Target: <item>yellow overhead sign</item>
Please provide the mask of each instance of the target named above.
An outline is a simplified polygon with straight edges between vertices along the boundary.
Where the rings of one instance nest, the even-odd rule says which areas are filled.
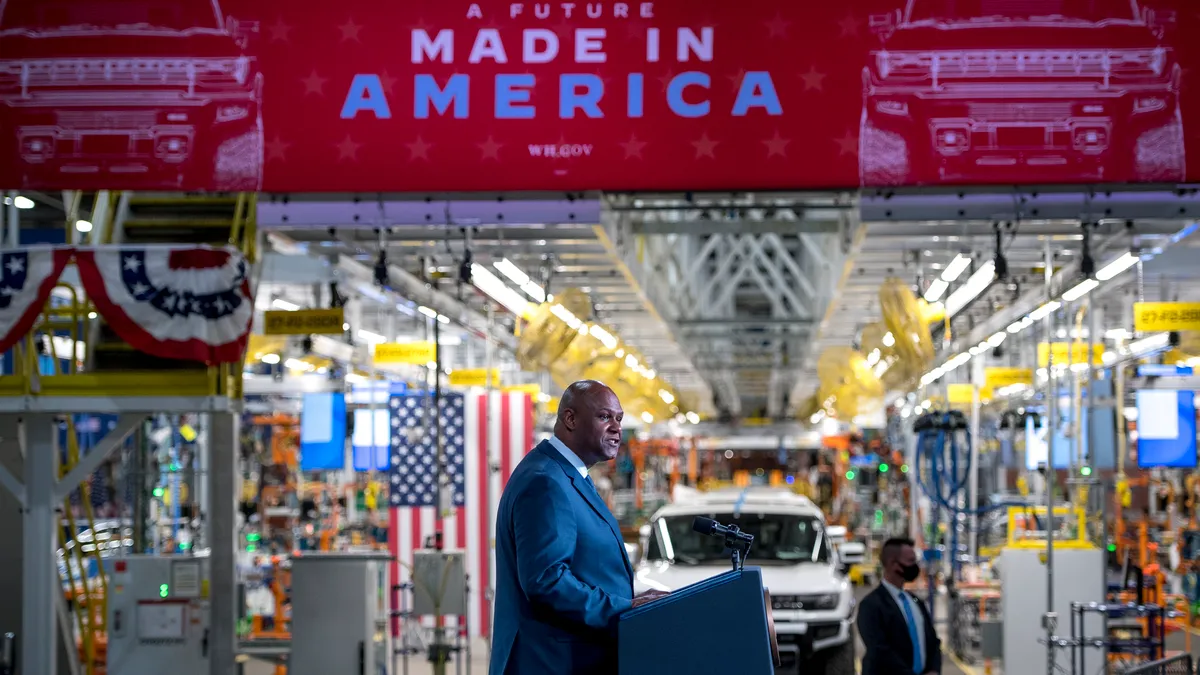
[[[435,346],[433,342],[424,342],[394,343],[382,343],[374,345],[374,363],[378,365],[413,364],[423,365],[435,361]]]
[[[1057,366],[1087,362],[1088,347],[1087,343],[1077,343],[1057,342],[1055,343],[1039,343],[1038,348],[1038,367],[1043,368],[1047,366],[1052,344],[1053,363]],[[1105,350],[1103,345],[1097,343],[1092,350],[1092,365],[1102,365],[1102,357]]]
[[[264,311],[264,334],[271,335],[339,334],[344,332],[344,310],[339,308],[287,311]]]
[[[949,384],[947,387],[947,396],[948,402],[952,405],[960,405],[973,403],[974,395],[974,386],[970,384]]]
[[[1200,303],[1192,302],[1140,302],[1134,304],[1134,331],[1141,332],[1194,331],[1200,330]]]
[[[1034,376],[1033,369],[1023,368],[995,367],[987,367],[985,371],[985,388],[993,390],[1017,384],[1033,385]]]
[[[513,392],[526,393],[536,399],[541,392],[540,384],[517,384],[502,387],[502,392]]]
[[[489,385],[488,380],[488,369],[462,369],[452,371],[449,376],[449,382],[451,386],[474,387],[485,387]],[[500,383],[500,373],[499,369],[491,369],[491,386],[498,387]]]

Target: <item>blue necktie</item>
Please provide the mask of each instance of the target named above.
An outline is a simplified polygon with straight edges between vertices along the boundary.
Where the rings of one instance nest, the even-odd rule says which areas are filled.
[[[919,637],[917,631],[917,626],[908,597],[908,595],[905,591],[901,590],[900,595],[902,607],[904,611],[909,633],[913,648],[913,672],[919,675],[923,672],[923,661],[924,655],[921,653]]]

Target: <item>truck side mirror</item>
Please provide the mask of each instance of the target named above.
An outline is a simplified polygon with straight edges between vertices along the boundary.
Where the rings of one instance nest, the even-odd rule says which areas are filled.
[[[239,47],[245,48],[249,43],[252,37],[260,32],[260,23],[256,21],[244,21],[231,17],[227,17],[226,22],[226,30],[232,36]]]
[[[870,31],[882,40],[889,39],[895,31],[900,22],[901,15],[900,10],[896,10],[885,14],[870,15],[869,20]]]

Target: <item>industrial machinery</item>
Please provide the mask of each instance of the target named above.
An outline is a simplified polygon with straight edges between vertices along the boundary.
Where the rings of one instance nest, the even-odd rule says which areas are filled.
[[[174,675],[207,675],[209,671],[208,657],[209,639],[209,560],[206,555],[171,556],[133,555],[110,559],[110,598],[108,604],[108,640],[106,672],[116,675],[159,675],[168,671]]]

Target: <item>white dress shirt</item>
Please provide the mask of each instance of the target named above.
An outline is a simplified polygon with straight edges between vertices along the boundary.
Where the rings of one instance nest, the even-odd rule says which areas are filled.
[[[890,584],[886,581],[882,581],[882,585],[886,588],[903,616],[908,620],[904,605],[900,594],[908,594],[908,601],[913,620],[916,625],[916,632],[923,665],[928,666],[924,663],[927,652],[924,619],[917,600],[911,594]]]
[[[550,444],[579,472],[582,477],[586,478],[588,475],[588,469],[582,460],[559,439],[555,436],[551,436],[549,439]]]

